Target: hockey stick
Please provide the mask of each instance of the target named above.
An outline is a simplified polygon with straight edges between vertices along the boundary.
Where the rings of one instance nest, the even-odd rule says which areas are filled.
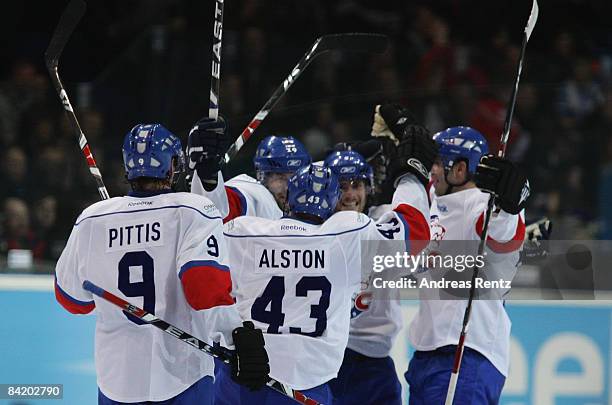
[[[276,104],[312,61],[318,56],[328,51],[338,50],[345,51],[379,53],[383,53],[387,47],[388,37],[380,34],[362,33],[346,33],[327,35],[318,38],[311,47],[309,51],[304,55],[284,81],[276,90],[235,141],[229,148],[225,156],[225,163],[227,163],[236,156],[237,152],[239,151]]]
[[[56,28],[49,45],[45,53],[45,62],[55,88],[59,96],[71,126],[78,138],[79,146],[87,162],[91,174],[95,178],[100,196],[104,200],[110,198],[103,181],[101,173],[97,166],[87,140],[80,126],[69,99],[66,91],[61,82],[58,71],[58,62],[64,48],[77,25],[85,12],[86,6],[84,0],[72,0],[65,9]]]
[[[503,158],[505,154],[510,131],[511,123],[515,105],[519,82],[525,54],[526,46],[537,21],[539,11],[537,0],[533,0],[531,12],[527,23],[524,32],[514,87],[509,102],[503,130],[501,138],[498,156]],[[459,340],[455,354],[454,363],[448,388],[445,405],[453,405],[454,396],[456,390],[465,342],[467,327],[471,313],[472,305],[475,292],[475,286],[478,275],[479,268],[474,266],[468,301],[464,314],[462,328]],[[482,232],[478,250],[478,255],[483,255],[488,234],[488,227],[495,202],[495,197],[492,193],[489,198]]]
[[[213,44],[211,76],[210,102],[209,105],[209,117],[217,121],[219,110],[220,79],[221,67],[221,49],[222,41],[223,19],[224,0],[215,0],[215,18],[213,30]]]
[[[220,346],[213,346],[195,337],[148,312],[136,306],[109,292],[89,281],[85,280],[82,285],[84,289],[119,307],[124,311],[161,330],[205,353],[219,359],[226,364],[231,364],[234,359],[234,352],[228,349]],[[267,386],[276,391],[295,400],[296,402],[307,405],[322,405],[317,401],[307,397],[299,391],[293,389],[271,378],[267,383]]]

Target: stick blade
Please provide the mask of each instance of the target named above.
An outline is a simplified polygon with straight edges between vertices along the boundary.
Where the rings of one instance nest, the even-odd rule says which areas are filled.
[[[389,43],[389,39],[386,35],[371,33],[345,33],[341,34],[336,34],[326,35],[320,38],[319,51],[338,50],[355,52],[384,53]]]
[[[45,53],[45,60],[48,67],[52,67],[57,66],[57,62],[72,33],[78,24],[85,12],[86,8],[86,3],[82,0],[72,0],[68,5],[62,14],[49,45]]]
[[[539,7],[537,1],[538,0],[533,0],[532,8],[527,24],[525,28],[525,32],[527,41],[529,40],[532,32],[536,24],[538,18],[539,12]]]

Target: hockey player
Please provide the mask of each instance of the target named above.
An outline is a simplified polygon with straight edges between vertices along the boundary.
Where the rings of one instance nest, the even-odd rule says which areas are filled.
[[[263,330],[270,357],[270,376],[322,403],[331,404],[331,396],[327,383],[338,371],[347,339],[351,296],[359,287],[359,232],[371,223],[367,217],[353,213],[343,213],[324,222],[333,212],[339,196],[339,186],[336,178],[328,169],[313,165],[302,169],[289,182],[288,199],[291,216],[277,220],[252,217],[238,217],[224,226],[229,250],[236,253],[231,256],[233,292],[240,313]],[[229,379],[225,368],[217,375],[215,404],[290,404],[294,402],[268,389],[254,393],[243,389]]]
[[[304,146],[297,139],[290,137],[268,136],[259,143],[254,159],[257,180],[244,174],[231,179],[225,184],[220,170],[228,144],[226,133],[226,123],[220,116],[218,122],[207,118],[199,120],[189,134],[188,156],[190,169],[195,170],[191,187],[193,193],[206,196],[214,202],[226,222],[238,216],[245,215],[274,219],[281,218],[286,210],[287,181],[297,170],[310,164],[311,159]]]
[[[380,227],[362,213],[347,211],[338,212],[325,221],[334,211],[337,198],[337,181],[328,168],[313,165],[301,170],[289,182],[288,196],[290,217],[274,221],[260,218],[240,217],[226,224],[225,232],[231,252],[237,252],[231,258],[233,290],[240,313],[263,329],[269,353],[272,377],[324,403],[331,403],[331,394],[326,383],[337,375],[347,342],[352,295],[358,291],[361,282],[360,261],[361,240],[375,240],[386,239],[384,235],[398,233],[403,237],[412,231],[429,231],[424,216],[409,204],[413,200],[426,200],[426,193],[422,184],[400,164],[395,168],[400,190],[409,190],[413,195],[403,204],[398,204],[399,210],[406,214],[389,213],[388,221]],[[239,388],[220,373],[217,382],[217,400],[221,403],[275,403],[282,400],[269,390],[257,396]],[[409,151],[411,141],[402,146]]]
[[[342,365],[337,378],[330,382],[335,404],[401,404],[401,388],[393,361],[389,354],[396,336],[403,326],[398,290],[373,288],[371,281],[374,273],[362,275],[362,290],[353,299],[349,340]],[[424,240],[429,241],[429,226],[426,219],[429,215],[429,202],[423,190],[428,181],[428,173],[437,154],[437,146],[425,128],[413,122],[405,122],[397,138],[398,146],[391,138],[379,135],[384,131],[389,131],[383,116],[390,117],[385,113],[394,109],[395,105],[384,105],[376,109],[375,119],[378,123],[378,134],[386,145],[386,149],[398,149],[391,157],[388,171],[393,181],[399,174],[410,173],[411,181],[400,179],[391,204],[384,207],[370,207],[370,217],[395,209],[377,220],[378,232],[386,239],[408,239],[410,243],[409,253],[416,254],[425,246]],[[366,203],[372,189],[373,177],[372,169],[362,156],[354,151],[338,151],[329,155],[324,163],[339,176],[342,193],[336,210],[364,212]],[[411,223],[408,235],[395,231],[400,223]],[[426,168],[424,172],[415,169],[421,165]]]
[[[503,275],[504,280],[513,280],[525,231],[523,206],[529,194],[528,182],[515,165],[507,160],[488,155],[487,141],[480,133],[470,127],[451,127],[433,136],[439,147],[439,159],[431,171],[434,191],[431,209],[431,235],[442,241],[460,240],[475,241],[473,246],[477,245],[483,228],[484,216],[490,193],[495,193],[500,211],[490,219],[486,248],[487,262],[481,273]],[[440,290],[421,288],[419,310],[409,329],[409,340],[416,350],[405,376],[410,388],[410,404],[444,404],[458,340],[467,303],[467,299],[439,300]],[[497,404],[508,372],[509,356],[510,322],[501,299],[474,300],[454,401],[454,404]],[[431,269],[419,275],[430,279],[434,274]],[[510,289],[502,289],[504,295]]]
[[[208,340],[223,340],[228,344],[235,343],[238,358],[232,369],[232,378],[254,390],[265,385],[269,368],[261,332],[253,329],[252,324],[243,325],[230,296],[231,283],[227,261],[227,253],[219,212],[210,200],[192,193],[172,193],[172,180],[184,167],[184,157],[179,139],[160,124],[136,125],[126,136],[123,146],[123,157],[127,179],[133,189],[128,195],[99,202],[85,209],[76,221],[66,246],[57,264],[55,290],[57,301],[71,313],[86,314],[96,309],[97,317],[95,358],[99,391],[98,404],[146,403],[161,401],[165,404],[212,404],[213,360],[165,333],[122,311],[82,288],[83,280],[89,280],[188,331]]]

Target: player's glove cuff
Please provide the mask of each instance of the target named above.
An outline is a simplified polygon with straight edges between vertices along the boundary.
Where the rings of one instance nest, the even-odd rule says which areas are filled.
[[[203,118],[196,123],[189,133],[187,153],[189,160],[189,169],[198,171],[198,175],[203,182],[216,182],[217,178],[217,172],[222,169],[224,162],[224,156],[228,148],[229,144],[226,134],[227,132],[227,123],[223,117],[220,115],[216,121],[210,118]]]
[[[265,349],[265,342],[263,336],[262,331],[254,328],[254,324],[249,321],[245,321],[242,326],[233,330],[232,335],[236,351],[235,359],[232,363],[232,377],[236,382],[245,386],[252,390],[256,390],[262,388],[269,379],[268,373],[270,372],[268,355]]]

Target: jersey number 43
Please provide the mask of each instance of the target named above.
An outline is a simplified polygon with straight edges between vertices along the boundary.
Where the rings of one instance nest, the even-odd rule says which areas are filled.
[[[285,277],[281,276],[273,276],[268,283],[261,296],[256,299],[251,308],[251,319],[268,324],[267,333],[279,334],[279,328],[284,325],[285,319],[285,313],[283,313],[282,302],[285,292]],[[309,291],[320,291],[321,295],[318,303],[310,306],[310,318],[315,319],[315,331],[304,331],[299,327],[289,327],[289,333],[300,334],[313,337],[321,336],[327,328],[327,310],[330,304],[331,284],[327,278],[323,276],[305,276],[300,279],[296,285],[296,297],[307,297]]]

